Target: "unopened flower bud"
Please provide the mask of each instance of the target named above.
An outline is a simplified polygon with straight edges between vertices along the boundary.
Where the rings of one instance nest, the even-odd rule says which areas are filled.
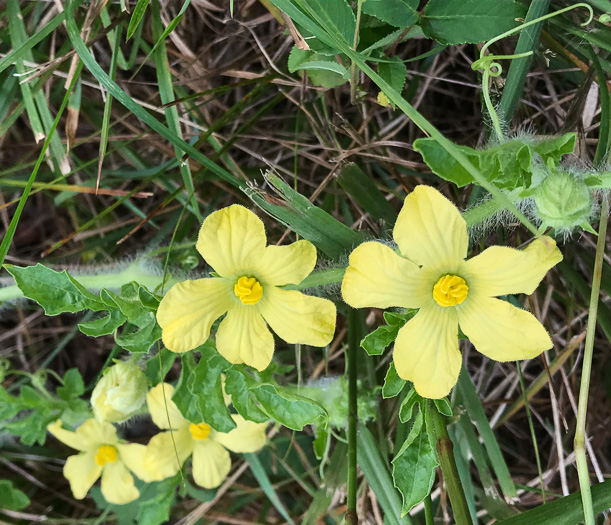
[[[535,201],[538,213],[544,225],[558,229],[569,229],[587,222],[592,210],[592,198],[588,186],[580,179],[575,177],[570,173],[562,171],[553,171],[540,185],[535,196]]]
[[[133,415],[145,403],[147,392],[147,381],[146,377],[139,367],[132,361],[126,362],[119,361],[106,370],[94,389],[91,396],[91,404],[95,415],[98,420],[110,422],[121,422]]]

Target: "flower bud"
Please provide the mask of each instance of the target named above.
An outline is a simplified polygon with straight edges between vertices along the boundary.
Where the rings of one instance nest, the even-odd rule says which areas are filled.
[[[591,213],[593,200],[588,187],[582,180],[565,171],[553,171],[539,186],[535,195],[535,201],[538,213],[544,225],[558,229],[571,229],[576,226],[586,223]]]
[[[95,417],[100,421],[119,422],[126,420],[136,412],[145,402],[147,393],[147,378],[138,366],[133,361],[123,362],[117,360],[116,364],[107,369],[92,392],[91,403]]]

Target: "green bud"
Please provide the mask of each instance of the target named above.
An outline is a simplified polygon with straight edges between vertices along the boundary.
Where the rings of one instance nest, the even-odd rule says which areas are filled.
[[[92,392],[91,403],[95,417],[99,420],[114,423],[124,421],[134,414],[145,402],[148,389],[146,377],[139,367],[132,361],[124,362],[117,360],[116,364],[107,369]]]
[[[591,213],[593,200],[588,186],[580,179],[565,171],[553,171],[539,186],[535,195],[535,201],[538,213],[544,225],[558,229],[571,229],[587,221]]]

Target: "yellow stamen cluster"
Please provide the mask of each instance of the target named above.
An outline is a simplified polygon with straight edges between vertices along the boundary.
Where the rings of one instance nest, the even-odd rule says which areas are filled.
[[[202,423],[198,424],[190,424],[189,431],[194,440],[199,441],[207,440],[211,432],[211,427],[207,424]]]
[[[107,463],[114,463],[117,459],[118,455],[117,450],[114,446],[108,445],[103,445],[99,447],[95,456],[95,461],[98,466],[103,466]]]
[[[253,305],[257,303],[261,300],[263,293],[263,289],[260,283],[253,277],[241,276],[234,286],[234,293],[244,305]]]
[[[433,289],[433,296],[438,305],[443,307],[447,307],[459,305],[467,298],[468,292],[468,287],[464,279],[455,275],[445,275],[438,280]]]

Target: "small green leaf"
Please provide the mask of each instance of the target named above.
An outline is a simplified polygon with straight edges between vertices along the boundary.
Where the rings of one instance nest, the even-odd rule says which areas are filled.
[[[323,459],[328,451],[331,436],[329,430],[328,425],[324,421],[316,425],[316,436],[313,445],[313,449],[317,459],[319,460]]]
[[[172,366],[178,354],[172,352],[166,348],[162,348],[159,354],[150,358],[146,364],[145,374],[149,380],[150,383],[153,387],[162,382]]]
[[[366,0],[362,5],[362,12],[385,22],[395,27],[406,28],[416,23],[418,19],[418,8],[419,0]]]
[[[415,405],[420,405],[422,399],[417,393],[415,389],[412,385],[406,396],[403,400],[400,407],[399,414],[400,421],[404,423],[408,422],[412,417],[413,411]]]
[[[435,478],[435,470],[438,465],[436,453],[430,442],[424,423],[423,413],[420,411],[405,442],[392,461],[393,467],[393,479],[395,487],[402,493],[403,501],[401,516],[406,515],[415,505],[419,503],[429,494]]]
[[[70,402],[84,394],[85,390],[85,386],[81,375],[77,368],[71,368],[65,374],[63,380],[63,385],[57,388],[57,395],[62,399],[68,402]]]
[[[396,339],[399,329],[415,314],[416,310],[409,310],[402,314],[394,312],[385,312],[384,315],[385,320],[388,324],[379,327],[361,340],[360,346],[366,350],[369,355],[381,355],[388,346]]]
[[[13,486],[13,482],[8,480],[0,480],[0,509],[16,511],[26,508],[30,505],[30,501],[26,494]]]
[[[57,272],[41,264],[28,267],[21,267],[10,265],[4,265],[8,272],[14,277],[17,284],[24,296],[33,300],[42,306],[46,314],[51,316],[66,312],[75,313],[87,309],[98,311],[107,310],[106,306],[98,297],[87,290],[76,280],[65,271]]]
[[[131,17],[127,32],[127,40],[131,39],[139,25],[146,11],[147,5],[148,7],[149,0],[138,0]]]
[[[81,323],[78,326],[79,330],[86,335],[93,337],[99,337],[101,336],[115,333],[118,328],[126,322],[127,318],[122,314],[120,310],[116,309],[111,311],[108,315],[92,321]]]
[[[522,5],[512,0],[462,0],[458,1],[438,0],[429,0],[424,9],[420,20],[420,24],[426,36],[442,44],[455,45],[466,43],[477,43],[489,40],[500,34],[515,28],[518,24],[517,19],[524,18],[526,11]]]
[[[447,397],[439,399],[434,399],[434,403],[438,411],[443,415],[448,417],[452,417],[453,413],[451,404]]]
[[[389,62],[381,62],[378,66],[378,72],[380,76],[396,90],[401,93],[403,90],[407,76],[407,70],[405,65],[400,58],[395,57]]]
[[[261,405],[262,408],[269,416],[288,428],[294,430],[301,431],[305,425],[312,424],[320,417],[327,418],[325,410],[317,403],[307,398],[291,393],[281,387],[268,384],[254,389],[254,395]]]
[[[395,365],[391,362],[388,370],[386,375],[384,385],[382,391],[382,395],[384,399],[391,398],[397,396],[403,389],[406,383],[406,381],[399,377],[396,371]]]
[[[267,415],[260,409],[255,398],[249,390],[244,372],[239,371],[233,368],[226,371],[225,392],[232,397],[232,402],[238,413],[246,419],[259,423],[263,423],[269,419]]]
[[[180,473],[173,477],[159,482],[148,485],[141,495],[138,501],[139,507],[137,518],[138,525],[159,525],[168,522],[177,487],[180,482]]]

